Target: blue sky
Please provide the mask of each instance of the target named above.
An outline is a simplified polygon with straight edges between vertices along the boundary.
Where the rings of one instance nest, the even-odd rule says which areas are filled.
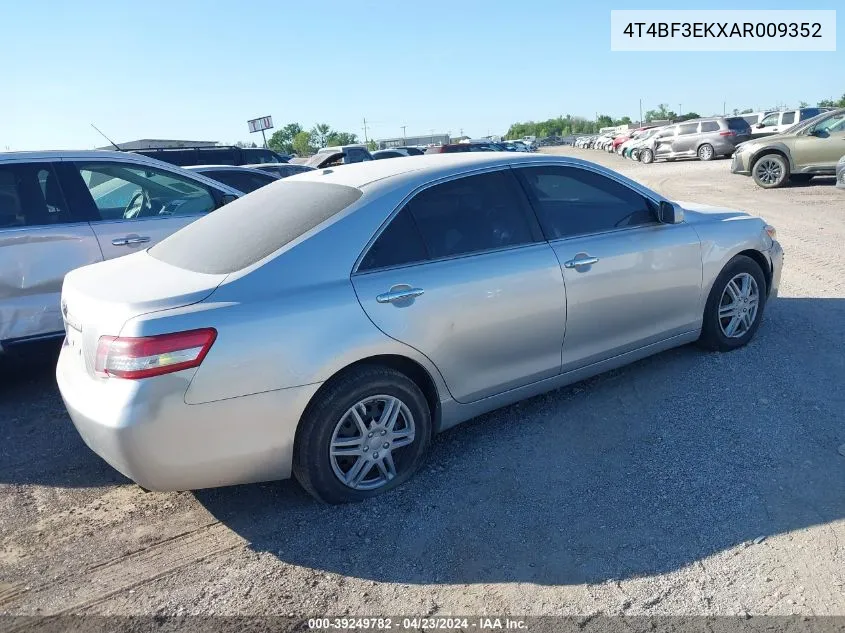
[[[91,148],[106,144],[89,125],[93,122],[117,142],[146,138],[182,138],[228,142],[261,139],[248,133],[246,119],[271,114],[277,127],[294,120],[309,128],[318,121],[361,136],[364,116],[376,138],[409,134],[448,131],[476,136],[505,132],[511,122],[569,114],[593,117],[596,112],[637,118],[640,97],[645,111],[661,102],[705,114],[745,107],[765,107],[838,97],[845,92],[845,51],[817,53],[636,53],[610,52],[610,9],[676,9],[677,2],[522,0],[518,2],[345,0],[295,1],[147,0],[143,2],[32,0],[0,4],[0,57],[3,61],[3,92],[0,98],[0,149]],[[805,3],[710,1],[682,8],[794,9]],[[843,9],[839,1],[819,0],[801,9]],[[845,9],[837,14],[837,31],[844,33]]]

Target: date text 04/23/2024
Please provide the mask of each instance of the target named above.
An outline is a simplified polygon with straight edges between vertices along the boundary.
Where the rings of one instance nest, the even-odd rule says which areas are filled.
[[[527,630],[525,620],[506,617],[479,617],[475,618],[459,617],[408,617],[398,618],[376,617],[334,617],[332,618],[312,618],[308,620],[308,628],[312,631],[411,630],[494,630]]]

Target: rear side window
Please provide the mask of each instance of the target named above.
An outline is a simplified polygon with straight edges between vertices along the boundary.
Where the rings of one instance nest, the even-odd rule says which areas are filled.
[[[719,123],[715,121],[705,121],[701,123],[701,132],[711,132],[718,131],[720,128]]]
[[[163,262],[191,271],[210,274],[227,274],[247,267],[278,250],[343,210],[360,198],[363,193],[357,188],[327,183],[281,180],[274,187],[264,188],[228,204],[178,231],[149,249],[149,254]]]
[[[532,167],[518,169],[517,173],[522,177],[547,239],[557,239],[654,223],[656,219],[652,205],[645,197],[627,186],[600,174],[584,169],[572,167]]]
[[[698,128],[698,123],[690,123],[686,124],[682,124],[677,127],[679,128],[678,135],[684,135],[693,134],[697,132]]]
[[[795,121],[795,114],[794,110],[789,112],[784,112],[781,120],[781,124],[786,125],[792,125]]]
[[[49,163],[23,163],[0,166],[0,229],[17,227],[58,225],[73,221],[64,198],[55,173]]]
[[[427,258],[427,253],[413,218],[406,208],[396,215],[385,230],[380,235],[367,253],[359,266],[360,271],[391,267],[423,261]]]
[[[527,217],[524,196],[511,170],[506,170],[464,177],[431,187],[420,192],[406,205],[405,210],[411,214],[422,237],[427,251],[432,258],[449,257],[525,244],[533,241]]]

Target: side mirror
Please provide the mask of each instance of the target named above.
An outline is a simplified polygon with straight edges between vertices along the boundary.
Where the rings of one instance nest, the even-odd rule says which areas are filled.
[[[765,127],[765,124],[761,122],[759,123],[757,123],[755,127],[757,128],[761,128]]]
[[[221,197],[220,207],[232,202],[238,199],[238,196],[231,194],[224,193]]]
[[[660,223],[667,224],[677,224],[683,222],[684,218],[683,209],[677,205],[667,201],[662,201],[658,208],[658,219]]]

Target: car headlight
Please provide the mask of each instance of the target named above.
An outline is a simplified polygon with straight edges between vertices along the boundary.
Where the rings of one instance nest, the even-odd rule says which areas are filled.
[[[764,228],[765,231],[768,235],[773,241],[777,239],[777,234],[776,229],[774,226],[770,225],[767,224]]]

